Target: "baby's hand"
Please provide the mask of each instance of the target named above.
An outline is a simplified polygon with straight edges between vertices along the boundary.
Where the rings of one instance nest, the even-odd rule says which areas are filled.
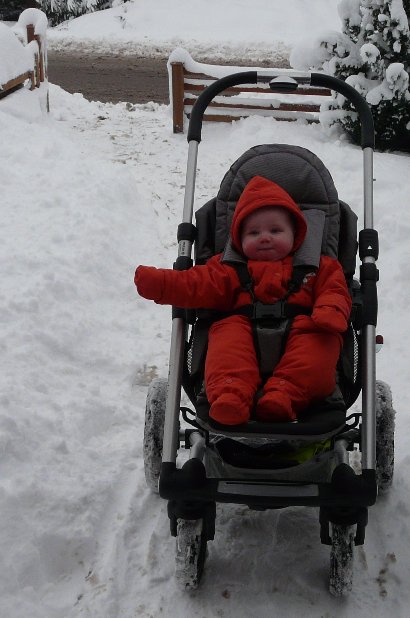
[[[336,307],[326,306],[322,306],[314,309],[311,317],[314,323],[320,330],[342,333],[346,331],[347,327],[347,322],[343,313]]]
[[[144,298],[158,302],[162,296],[163,278],[161,271],[153,267],[139,265],[136,270],[134,280],[136,286],[139,294]]]

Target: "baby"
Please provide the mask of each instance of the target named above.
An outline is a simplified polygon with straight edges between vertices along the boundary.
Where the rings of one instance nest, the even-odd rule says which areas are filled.
[[[335,388],[336,368],[342,344],[342,334],[347,328],[351,305],[351,300],[341,266],[337,260],[323,255],[318,270],[306,276],[300,289],[289,296],[288,303],[312,309],[311,315],[298,315],[293,319],[283,356],[263,386],[263,393],[256,405],[255,414],[257,419],[268,422],[295,420],[300,412],[313,403],[331,394]],[[286,296],[292,273],[293,255],[303,242],[306,232],[306,221],[300,209],[287,192],[278,185],[260,176],[255,176],[246,185],[236,205],[231,227],[232,246],[247,258],[248,269],[253,282],[253,292],[256,299],[267,304],[272,304]],[[221,424],[234,425],[247,422],[261,381],[250,319],[235,313],[214,323],[210,329],[205,369],[205,384],[207,397],[210,403],[210,417]],[[159,304],[168,304],[188,308],[210,308],[225,312],[234,311],[252,302],[250,293],[242,288],[235,269],[223,261],[220,253],[206,263],[184,271],[138,266],[134,280],[140,295]]]

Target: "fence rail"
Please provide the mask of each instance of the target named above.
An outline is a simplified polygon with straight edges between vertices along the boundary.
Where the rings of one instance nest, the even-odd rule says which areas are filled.
[[[0,98],[2,98],[13,92],[24,84],[28,79],[32,80],[33,74],[32,72],[26,72],[11,80],[10,80],[4,84],[0,85]]]

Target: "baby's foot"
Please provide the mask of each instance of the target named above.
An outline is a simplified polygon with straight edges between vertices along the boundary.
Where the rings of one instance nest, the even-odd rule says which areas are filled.
[[[209,415],[211,418],[219,423],[226,425],[238,425],[248,422],[250,416],[250,412],[249,408],[239,396],[233,393],[224,393],[217,398],[211,405]]]
[[[256,408],[256,416],[258,420],[266,422],[290,422],[296,420],[296,415],[292,409],[291,401],[289,395],[281,391],[267,391],[258,402]]]

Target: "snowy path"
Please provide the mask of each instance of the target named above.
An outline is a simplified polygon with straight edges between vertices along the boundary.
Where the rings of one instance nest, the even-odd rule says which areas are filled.
[[[166,375],[170,326],[170,308],[152,306],[137,297],[132,283],[135,264],[142,262],[169,267],[176,255],[175,231],[181,214],[187,149],[185,135],[172,135],[168,108],[156,105],[134,106],[93,104],[53,87],[51,91],[52,118],[30,123],[0,113],[1,131],[15,167],[0,167],[0,182],[6,193],[2,260],[7,276],[0,297],[5,334],[2,344],[6,359],[0,420],[1,510],[4,524],[0,536],[3,550],[0,567],[5,576],[2,590],[2,614],[16,618],[134,618],[189,616],[200,618],[261,616],[348,617],[401,616],[410,599],[406,583],[410,577],[406,540],[409,536],[408,419],[401,417],[398,438],[398,473],[392,494],[371,510],[366,545],[357,552],[354,593],[346,600],[331,599],[326,590],[329,549],[319,543],[318,511],[300,508],[260,513],[236,506],[218,506],[216,538],[209,546],[209,556],[201,590],[187,595],[177,589],[173,578],[174,540],[170,536],[165,504],[145,488],[142,458],[142,430],[147,383],[156,375]],[[331,170],[342,196],[357,209],[361,200],[356,177],[362,153],[346,144],[329,142],[318,127],[297,126],[255,118],[229,126],[206,125],[200,151],[197,187],[197,205],[212,197],[229,165],[248,147],[263,142],[296,143],[315,151]],[[404,229],[385,214],[383,232],[387,228],[383,258],[393,278],[398,277],[404,257],[395,250]],[[388,351],[381,358],[382,377],[392,383],[397,409],[406,410],[408,395],[397,387],[405,382],[405,363],[392,368]],[[409,291],[402,290],[397,300],[395,325],[386,319],[387,347],[405,354],[397,324],[404,323]],[[407,159],[390,155],[375,158],[377,177],[405,176]],[[400,185],[384,180],[378,200],[394,193],[404,227],[409,223]],[[31,149],[22,149],[16,137],[29,135]],[[383,294],[382,319],[390,310],[388,294]]]
[[[170,221],[175,217],[172,200],[162,192],[163,183],[158,184],[147,168],[163,172],[164,125],[170,120],[164,110],[159,115],[151,113],[158,108],[150,105],[135,111],[129,106],[104,106],[84,103],[86,109],[94,112],[69,119],[77,131],[75,137],[81,150],[97,152],[102,161],[108,161],[126,177],[124,184],[136,191],[129,196],[113,196],[111,206],[128,230],[128,234],[110,238],[110,245],[119,255],[103,257],[110,276],[110,259],[123,259],[125,246],[129,246],[128,263],[119,278],[126,288],[126,306],[114,313],[117,322],[101,335],[108,337],[125,362],[133,363],[127,381],[127,393],[123,402],[130,426],[119,426],[118,440],[122,439],[124,430],[128,431],[127,441],[134,443],[129,450],[126,443],[121,445],[124,457],[117,461],[118,468],[110,486],[106,487],[101,497],[102,504],[96,519],[93,535],[94,549],[84,566],[85,577],[77,592],[78,600],[69,616],[129,616],[131,609],[141,616],[149,616],[152,610],[146,610],[144,599],[147,587],[151,581],[156,585],[161,581],[169,581],[172,574],[172,562],[168,561],[164,568],[159,559],[164,545],[172,555],[173,544],[169,536],[165,505],[147,491],[142,470],[141,443],[146,386],[159,371],[164,375],[168,349],[169,311],[163,310],[164,336],[153,332],[151,309],[136,298],[132,281],[137,255],[156,255],[166,263],[169,259],[169,248],[175,248],[175,242],[169,236]],[[181,194],[181,187],[171,180],[168,186],[175,194]],[[165,173],[171,178],[176,169],[171,159]],[[111,282],[114,294],[122,293],[113,278]],[[105,373],[112,368],[108,364],[99,378],[105,381]],[[118,328],[122,331],[121,338],[114,344],[112,337],[118,338]],[[151,182],[141,184],[140,180],[148,176]],[[154,614],[159,602],[154,599]],[[63,106],[59,105],[60,113],[64,116]],[[149,353],[149,366],[145,363]],[[119,230],[114,226],[113,234]]]

